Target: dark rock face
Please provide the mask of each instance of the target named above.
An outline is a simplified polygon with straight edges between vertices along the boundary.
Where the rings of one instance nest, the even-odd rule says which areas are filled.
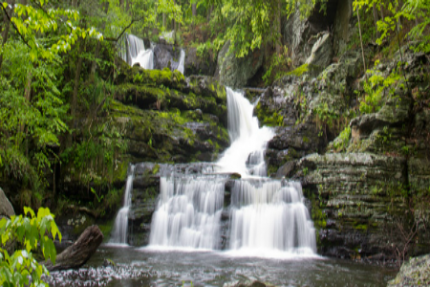
[[[219,79],[222,84],[234,88],[239,88],[250,85],[249,81],[257,72],[263,63],[264,53],[259,50],[250,51],[248,55],[242,58],[236,58],[234,52],[230,53],[228,52],[230,47],[230,42],[228,41],[223,47],[220,51],[218,55],[218,61],[215,73],[215,78]]]
[[[135,177],[133,182],[132,205],[129,215],[129,244],[136,246],[148,245],[149,241],[150,228],[152,216],[156,208],[157,199],[159,192],[160,172],[166,171],[167,166],[151,163],[143,163],[136,166],[135,171]]]
[[[312,12],[310,17],[302,22],[297,13],[286,22],[284,39],[291,46],[293,62],[298,66],[307,62],[309,70],[303,74],[293,71],[293,76],[284,77],[273,84],[261,97],[255,112],[262,124],[274,126],[277,134],[269,143],[266,155],[269,166],[269,172],[272,176],[302,179],[305,194],[311,201],[311,215],[319,232],[318,243],[321,253],[328,256],[357,259],[365,257],[370,260],[395,260],[395,248],[405,249],[407,254],[421,254],[430,250],[428,226],[430,201],[426,196],[430,181],[429,127],[430,123],[428,104],[430,96],[427,90],[428,81],[421,68],[428,63],[428,57],[404,48],[402,55],[398,52],[392,60],[378,65],[375,71],[383,78],[387,78],[399,61],[406,62],[401,77],[384,92],[387,97],[374,112],[355,116],[359,103],[354,90],[365,94],[363,87],[363,67],[360,49],[345,50],[354,29],[355,21],[352,12],[351,1],[329,1],[332,6],[333,18],[329,25],[333,25],[333,29],[323,30],[323,26],[329,22]],[[417,231],[414,243],[406,244],[400,233],[408,233]],[[372,48],[367,46],[365,53],[366,57],[372,56]],[[339,134],[345,127],[350,128],[349,134]],[[336,122],[340,119],[346,121],[341,128]]]
[[[322,155],[314,154],[301,159],[297,165],[297,175],[303,177],[302,184],[309,197],[312,198],[312,193],[318,194],[318,205],[313,205],[312,213],[317,224],[321,227],[319,235],[321,253],[325,255],[346,258],[357,258],[370,256],[387,251],[389,238],[387,232],[393,219],[404,214],[406,207],[406,202],[402,194],[402,188],[406,181],[405,158],[376,155],[366,153],[328,154]],[[388,181],[391,186],[386,186]]]
[[[312,49],[319,40],[321,35],[329,32],[332,38],[329,41],[332,45],[323,51],[333,50],[331,56],[342,54],[347,51],[347,44],[356,29],[355,24],[355,17],[353,17],[352,0],[331,0],[326,3],[326,9],[322,10],[319,4],[315,5],[310,13],[309,17],[305,19],[300,19],[300,12],[298,11],[283,21],[284,25],[282,30],[283,40],[290,47],[292,54],[292,58],[295,66],[299,66],[305,63],[312,53]],[[322,64],[321,67],[325,68],[328,64]],[[325,53],[328,58],[331,53]]]
[[[216,66],[216,56],[208,54],[203,56],[198,56],[196,48],[186,48],[185,69],[185,76],[194,75],[200,75],[213,76],[215,72]]]
[[[187,76],[193,75],[197,75],[214,76],[215,71],[216,67],[216,56],[207,54],[208,55],[198,55],[196,48],[190,47],[184,49],[185,54],[184,69],[185,67],[184,74]],[[165,68],[173,70],[177,69],[179,63],[181,48],[168,44],[157,43],[154,48],[154,69],[157,69],[161,70]]]
[[[179,60],[180,54],[180,48],[176,47],[172,45],[164,44],[156,44],[153,51],[154,53],[154,69],[157,69],[161,70],[167,67],[168,68],[173,70],[177,68]]]

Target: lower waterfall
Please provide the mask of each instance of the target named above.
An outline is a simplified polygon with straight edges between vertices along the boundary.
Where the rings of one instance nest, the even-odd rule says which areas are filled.
[[[124,205],[119,211],[116,217],[112,233],[112,236],[109,243],[118,244],[128,244],[127,238],[128,234],[128,216],[131,203],[133,185],[134,173],[134,168],[135,168],[132,164],[129,169],[127,178],[125,191],[124,196]]]
[[[239,92],[227,88],[228,129],[232,143],[215,165],[214,170],[196,174],[174,173],[160,178],[160,193],[157,206],[152,218],[150,237],[150,247],[167,249],[178,248],[214,250],[225,248],[243,255],[260,256],[276,256],[277,253],[299,255],[314,255],[316,250],[315,231],[306,206],[300,183],[268,179],[264,158],[266,146],[274,135],[273,130],[267,127],[259,127],[258,120],[253,114],[254,106]],[[230,206],[224,207],[225,190],[228,184],[231,193]],[[232,180],[227,174],[240,173],[241,179]],[[221,231],[223,221],[228,222],[226,231]],[[224,239],[225,247],[220,244]]]
[[[184,247],[206,249],[217,249],[219,245],[218,241],[220,228],[219,224],[223,207],[224,199],[224,190],[225,180],[211,176],[195,178],[191,176],[180,177],[160,178],[160,196],[156,212],[153,214],[150,238],[150,243],[152,246],[175,247]]]

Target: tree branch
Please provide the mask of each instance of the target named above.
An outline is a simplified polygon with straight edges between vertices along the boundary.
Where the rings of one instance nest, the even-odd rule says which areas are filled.
[[[28,44],[28,42],[24,37],[19,31],[15,24],[11,19],[10,15],[7,13],[6,9],[3,5],[3,3],[0,3],[1,8],[5,15],[8,19],[10,23],[11,23],[13,27],[19,35],[25,44],[31,49],[33,48]]]
[[[139,18],[141,19],[133,19],[128,26],[126,26],[117,38],[109,37],[104,39],[104,40],[113,42],[117,42],[120,39],[127,29],[128,29],[136,22],[143,20],[143,18]]]

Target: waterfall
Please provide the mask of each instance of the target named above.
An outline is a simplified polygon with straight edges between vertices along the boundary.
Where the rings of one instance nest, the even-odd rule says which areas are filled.
[[[243,254],[263,255],[281,251],[299,254],[312,254],[316,250],[315,235],[314,228],[307,209],[305,205],[300,183],[294,182],[289,182],[283,183],[279,181],[274,181],[266,179],[261,179],[254,182],[250,181],[236,181],[233,188],[230,221],[231,219],[230,236],[230,249],[242,251]]]
[[[254,106],[245,98],[241,92],[236,92],[229,88],[226,88],[227,96],[228,126],[229,133],[232,144],[224,153],[218,164],[221,172],[231,172],[240,173],[243,177],[247,177],[251,175],[258,176],[266,176],[266,165],[264,159],[264,154],[268,141],[273,138],[274,133],[269,127],[259,127],[258,119],[253,116]]]
[[[119,244],[127,244],[128,226],[128,216],[131,203],[134,175],[134,168],[135,168],[132,164],[129,169],[124,196],[124,205],[119,211],[116,217],[111,238],[110,243]]]
[[[181,50],[180,52],[180,56],[178,64],[177,70],[183,74],[184,74],[185,68],[184,69],[185,57],[185,52],[182,48]]]
[[[143,40],[131,34],[127,34],[125,38],[126,44],[126,50],[127,52],[124,59],[124,52],[122,58],[131,66],[133,66],[136,64],[145,69],[153,69],[154,65],[154,56],[152,48],[145,49]]]
[[[281,254],[310,256],[315,254],[316,248],[314,227],[305,204],[300,183],[275,180],[266,177],[267,172],[264,158],[267,145],[274,135],[273,129],[266,127],[259,127],[258,119],[253,116],[254,106],[240,93],[226,87],[227,96],[228,124],[231,146],[225,151],[215,167],[219,175],[200,173],[195,174],[173,173],[160,179],[160,194],[157,207],[152,219],[150,239],[150,247],[209,249],[219,249],[221,240],[221,228],[225,186],[228,180],[231,192],[231,206],[224,210],[229,219],[227,232],[230,252],[247,255],[272,257]],[[227,179],[227,173],[240,173],[242,178],[238,180]]]
[[[195,178],[191,176],[185,176],[181,177],[162,177],[160,180],[160,196],[157,208],[152,219],[150,239],[150,245],[154,246],[208,249],[216,249],[219,245],[219,224],[223,207],[224,199],[224,188],[225,182],[222,178],[208,177],[201,177]]]

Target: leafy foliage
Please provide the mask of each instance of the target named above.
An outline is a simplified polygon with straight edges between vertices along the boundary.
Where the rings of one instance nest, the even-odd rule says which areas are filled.
[[[389,96],[394,94],[395,85],[401,78],[399,74],[393,71],[388,77],[384,77],[380,72],[375,70],[372,70],[367,73],[371,75],[364,83],[363,87],[365,92],[364,100],[360,101],[360,111],[363,113],[371,113],[379,111],[382,106],[384,100]]]
[[[17,216],[13,216],[9,219],[4,218],[0,220],[1,243],[0,247],[10,241],[15,240],[22,245],[24,249],[15,251],[13,254],[9,255],[5,249],[0,248],[0,286],[49,286],[42,280],[42,275],[50,275],[45,266],[38,263],[31,252],[38,248],[38,244],[45,258],[50,260],[55,264],[56,254],[56,250],[53,242],[57,237],[61,242],[61,234],[54,220],[54,216],[50,212],[49,208],[39,208],[37,214],[30,208],[24,208],[24,214],[30,217]]]

